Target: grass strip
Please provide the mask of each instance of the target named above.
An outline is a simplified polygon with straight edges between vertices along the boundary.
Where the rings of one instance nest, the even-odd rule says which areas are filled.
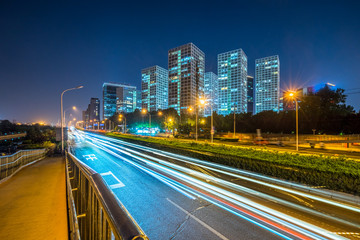
[[[321,186],[333,190],[349,193],[356,195],[360,195],[360,162],[354,160],[348,159],[344,156],[304,155],[296,153],[279,152],[275,150],[262,150],[249,147],[225,145],[225,144],[212,144],[201,142],[187,141],[175,139],[168,139],[152,137],[146,137],[113,133],[106,133],[107,136],[114,137],[144,145],[145,142],[149,146],[160,149],[164,149],[189,156],[238,168],[252,171],[272,176],[283,179],[302,183],[314,186]]]

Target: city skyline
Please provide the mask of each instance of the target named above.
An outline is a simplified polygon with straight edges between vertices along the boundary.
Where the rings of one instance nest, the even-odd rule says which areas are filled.
[[[49,123],[57,123],[59,119],[60,94],[62,90],[83,84],[85,88],[73,93],[67,93],[64,98],[64,107],[75,105],[79,109],[86,109],[90,97],[102,98],[100,89],[104,82],[121,82],[130,84],[134,83],[140,89],[141,69],[154,65],[167,66],[167,50],[191,41],[206,54],[206,72],[216,72],[216,55],[231,49],[242,48],[248,57],[248,74],[255,76],[255,59],[278,54],[281,59],[281,92],[290,87],[303,87],[315,85],[322,82],[330,82],[346,90],[345,95],[351,89],[360,87],[358,79],[360,71],[357,67],[359,47],[356,43],[360,41],[359,24],[355,10],[360,4],[351,2],[344,4],[331,2],[326,4],[316,3],[310,5],[277,1],[265,4],[259,9],[256,2],[243,4],[246,10],[241,16],[233,13],[240,3],[235,3],[233,8],[222,6],[208,6],[207,11],[201,11],[195,16],[173,22],[184,34],[173,37],[178,30],[163,22],[163,17],[170,16],[164,9],[171,9],[175,12],[183,12],[185,7],[172,4],[166,7],[161,6],[156,12],[158,17],[151,20],[151,24],[158,25],[158,35],[148,35],[154,29],[142,24],[148,17],[145,6],[127,5],[126,12],[120,10],[124,8],[117,3],[107,7],[89,4],[82,12],[83,4],[73,4],[71,7],[63,3],[53,8],[53,4],[44,4],[40,7],[31,3],[1,3],[0,26],[3,31],[0,48],[2,69],[0,76],[2,87],[0,91],[0,118],[25,122],[45,121]],[[347,103],[359,110],[360,94],[349,94]],[[263,22],[273,15],[272,24],[277,25],[276,33]],[[232,38],[223,38],[224,34],[233,31],[234,27],[242,29],[241,33],[232,33]],[[15,98],[11,98],[11,92],[7,89],[16,89],[20,94]],[[209,38],[215,28],[219,30],[214,38]],[[200,9],[201,4],[195,2],[193,11]],[[126,19],[138,19],[133,24],[125,25],[130,21]],[[143,41],[140,34],[148,34],[147,40]],[[95,13],[102,17],[96,20],[91,18]],[[232,23],[225,27],[223,18]],[[198,23],[203,26],[199,32],[197,25],[192,23]],[[67,21],[62,21],[64,15],[68,16]],[[216,12],[217,18],[209,17]],[[81,110],[76,117],[81,119]],[[334,19],[334,14],[340,17]]]

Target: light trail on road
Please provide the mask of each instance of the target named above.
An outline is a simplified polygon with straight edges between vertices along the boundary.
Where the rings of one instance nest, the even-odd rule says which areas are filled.
[[[252,195],[296,210],[311,215],[315,215],[320,218],[350,226],[354,229],[360,229],[360,224],[357,222],[352,222],[309,208],[294,203],[232,182],[221,178],[210,175],[191,169],[186,165],[191,165],[224,175],[233,177],[281,191],[293,194],[352,212],[358,214],[360,209],[356,206],[341,203],[333,200],[285,187],[277,184],[283,182],[262,175],[228,167],[220,164],[212,163],[180,155],[142,146],[95,134],[85,133],[76,131],[74,134],[76,139],[80,142],[86,142],[92,146],[102,150],[148,174],[190,199],[200,198],[277,235],[286,239],[345,239],[344,237],[334,234],[332,230],[325,229],[315,225],[278,211],[250,199],[245,195]],[[179,165],[178,162],[182,162],[185,165]],[[164,157],[169,160],[163,160]],[[284,181],[285,185],[289,183]],[[336,232],[340,232],[337,228]]]

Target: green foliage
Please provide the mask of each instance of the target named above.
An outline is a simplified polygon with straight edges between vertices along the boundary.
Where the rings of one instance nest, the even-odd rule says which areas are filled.
[[[221,144],[222,145],[211,145],[207,143],[201,143],[174,139],[170,141],[160,138],[146,138],[128,135],[121,135],[110,133],[106,135],[116,137],[125,138],[140,144],[144,142],[150,143],[152,147],[159,148],[166,148],[167,151],[171,151],[205,160],[219,163],[268,175],[302,183],[318,186],[324,186],[330,189],[360,195],[360,162],[348,159],[343,156],[335,157],[312,155],[307,155],[287,153],[279,153],[278,151],[262,150],[246,147],[238,147]],[[203,151],[204,154],[198,153]]]
[[[312,134],[312,129],[316,129],[317,133],[336,134],[342,132],[346,134],[360,133],[360,113],[355,114],[352,107],[345,104],[346,100],[346,96],[343,89],[332,90],[326,85],[315,94],[309,94],[300,98],[299,105],[299,132],[302,133]],[[260,129],[264,132],[275,133],[292,133],[295,129],[295,111],[284,111],[277,113],[273,111],[264,111],[254,115],[248,113],[236,114],[236,128],[238,132],[247,133],[255,133],[256,129]],[[214,126],[217,132],[233,132],[234,115],[232,113],[226,116],[219,115],[216,113],[213,114]],[[210,130],[210,115],[206,120],[206,127]]]

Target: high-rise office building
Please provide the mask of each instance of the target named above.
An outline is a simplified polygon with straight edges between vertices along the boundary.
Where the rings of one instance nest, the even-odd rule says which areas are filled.
[[[116,110],[119,113],[127,113],[134,112],[136,108],[136,99],[137,91],[135,86],[125,85],[126,84],[121,84],[121,86],[117,87],[116,92],[117,93]]]
[[[111,83],[104,83],[103,86],[103,119],[107,119],[113,116],[116,112],[116,101],[117,97],[116,94],[116,90],[119,84]]]
[[[136,109],[142,110],[142,91],[140,90],[136,90]]]
[[[204,94],[206,101],[204,111],[204,116],[210,116],[211,114],[211,108],[212,106],[212,110],[218,112],[218,77],[215,73],[211,72],[207,72],[205,73],[204,84]]]
[[[205,62],[205,54],[196,46],[192,42],[184,45],[169,50],[168,55],[169,82],[168,86],[168,108],[174,108],[179,114],[186,113],[189,107],[194,107],[198,102],[199,98],[203,97]]]
[[[247,112],[247,57],[242,49],[238,49],[223,53],[218,54],[218,71],[219,93],[219,114],[223,115],[227,115],[234,111],[237,113]]]
[[[99,122],[100,120],[100,100],[97,98],[91,98],[90,100],[90,104],[88,105],[88,109],[89,119],[94,121]]]
[[[160,109],[168,109],[168,70],[156,65],[148,68],[146,68],[141,71],[142,75],[142,80],[141,84],[142,92],[141,98],[142,102],[142,107],[150,112],[152,111],[156,111]]]
[[[280,88],[280,63],[278,54],[273,56],[271,56],[259,59],[256,59],[255,64],[255,112],[256,114],[260,112],[270,110],[278,112],[279,110]]]
[[[136,105],[136,87],[124,84],[114,83],[103,83],[103,119],[107,119],[113,116],[117,112],[124,112],[126,113],[135,111]]]
[[[247,112],[249,113],[253,113],[254,111],[254,77],[250,76],[247,76]]]

